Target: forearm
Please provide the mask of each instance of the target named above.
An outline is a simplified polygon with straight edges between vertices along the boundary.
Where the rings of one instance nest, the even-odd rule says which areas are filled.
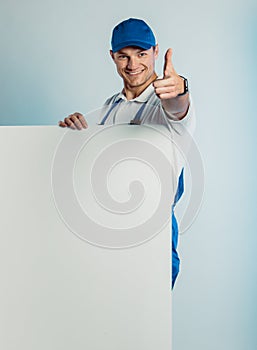
[[[168,99],[164,99],[161,101],[163,107],[168,114],[172,114],[173,115],[179,120],[183,119],[186,115],[188,111],[189,105],[189,93],[184,94],[186,95],[179,96],[172,98]]]

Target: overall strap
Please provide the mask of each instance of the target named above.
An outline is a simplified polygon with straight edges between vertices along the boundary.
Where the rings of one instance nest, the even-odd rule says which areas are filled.
[[[100,125],[104,125],[105,122],[108,117],[113,109],[117,106],[122,99],[123,98],[120,98],[118,99],[114,102],[109,110],[103,118],[100,124]]]
[[[137,124],[137,125],[141,124],[141,120],[140,119],[147,102],[144,102],[138,111],[135,116],[130,122],[130,124]]]

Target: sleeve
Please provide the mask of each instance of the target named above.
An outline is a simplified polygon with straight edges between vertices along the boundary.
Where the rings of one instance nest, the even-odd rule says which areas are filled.
[[[164,112],[164,116],[172,138],[173,142],[176,147],[174,147],[174,156],[177,160],[176,165],[177,163],[177,170],[178,170],[185,166],[187,162],[186,160],[190,150],[195,142],[193,136],[195,128],[195,112],[192,97],[193,96],[189,95],[189,107],[188,111],[186,115],[183,119],[179,120],[173,115],[168,114],[162,106]]]
[[[189,107],[187,113],[184,118],[180,120],[178,119],[172,114],[168,112],[162,107],[163,111],[167,118],[167,120],[170,125],[175,131],[181,135],[186,131],[193,135],[195,130],[196,120],[195,115],[195,111],[193,101],[191,94],[189,94]]]

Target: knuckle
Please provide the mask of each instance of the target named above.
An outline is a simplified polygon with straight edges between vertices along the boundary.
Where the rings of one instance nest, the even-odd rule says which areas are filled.
[[[83,115],[79,112],[75,112],[72,114],[78,117]]]
[[[161,86],[162,82],[162,81],[163,80],[159,79],[157,80],[152,84],[154,84],[154,88],[155,86],[156,88]]]
[[[81,114],[79,114],[78,117],[78,119],[82,121],[85,120],[83,115]]]
[[[76,122],[77,121],[77,117],[74,113],[70,118],[73,122]]]

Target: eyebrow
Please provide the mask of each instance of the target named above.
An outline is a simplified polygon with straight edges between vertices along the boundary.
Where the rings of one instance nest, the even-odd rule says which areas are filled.
[[[121,54],[127,55],[128,53],[125,52],[121,50],[120,50],[116,53]],[[137,53],[145,51],[148,51],[144,49],[137,49],[136,51]]]

